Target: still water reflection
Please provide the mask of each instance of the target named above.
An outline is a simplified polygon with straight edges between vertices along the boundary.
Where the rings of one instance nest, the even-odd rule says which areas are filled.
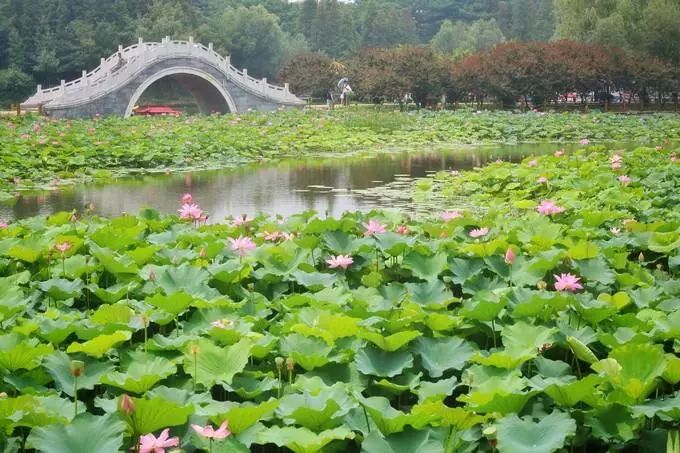
[[[123,212],[136,213],[142,208],[149,207],[165,212],[175,212],[183,193],[190,192],[212,219],[222,219],[227,216],[246,214],[252,216],[259,213],[288,215],[310,209],[337,215],[348,210],[369,210],[377,207],[390,208],[390,202],[365,196],[354,191],[380,186],[406,176],[413,178],[423,177],[432,172],[454,169],[463,170],[481,166],[494,160],[517,161],[528,155],[552,152],[562,145],[522,144],[518,145],[437,148],[418,151],[382,153],[368,157],[314,158],[251,165],[212,171],[121,178],[112,183],[72,186],[49,192],[19,195],[12,202],[0,205],[0,219],[8,220],[38,215],[48,215],[57,211],[83,210],[86,205],[93,204],[95,213],[106,216],[117,216]]]

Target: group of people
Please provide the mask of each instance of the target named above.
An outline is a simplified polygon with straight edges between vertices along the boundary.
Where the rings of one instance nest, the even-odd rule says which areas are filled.
[[[340,93],[339,97],[340,99],[340,104],[344,106],[349,106],[349,97],[353,91],[349,83],[349,80],[343,77],[338,84],[338,88]],[[331,111],[335,105],[335,99],[333,89],[328,89],[325,96],[326,105]]]

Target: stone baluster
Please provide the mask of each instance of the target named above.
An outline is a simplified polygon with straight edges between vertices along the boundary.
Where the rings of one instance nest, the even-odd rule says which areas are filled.
[[[285,84],[284,82],[284,91],[288,93],[290,91],[289,84],[287,81]]]
[[[82,73],[81,82],[84,86],[88,86],[89,84],[89,83],[86,70],[82,70]]]
[[[265,91],[267,86],[267,78],[265,77],[264,76],[261,80],[261,87],[262,91]]]
[[[66,82],[63,78],[60,82],[60,91],[63,95],[65,92],[65,86]]]

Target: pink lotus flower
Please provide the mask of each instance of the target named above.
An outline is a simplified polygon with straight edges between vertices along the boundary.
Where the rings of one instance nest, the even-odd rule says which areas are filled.
[[[364,236],[371,236],[377,234],[386,233],[386,225],[382,224],[378,221],[372,218],[368,223],[362,223],[362,226],[367,230],[364,232]]]
[[[67,241],[63,241],[65,242],[57,243],[55,247],[62,255],[72,248],[72,244]]]
[[[625,186],[629,184],[632,181],[631,178],[626,175],[620,175],[618,178],[619,182],[623,185]]]
[[[8,228],[8,223],[7,223],[4,221],[0,220],[0,229],[4,229]]]
[[[580,289],[583,289],[583,287],[579,282],[581,277],[577,277],[569,273],[565,274],[564,273],[559,275],[554,275],[555,281],[555,290],[560,291],[567,291],[574,292]]]
[[[542,176],[538,178],[537,181],[538,184],[546,184],[548,181],[549,180],[545,177]]]
[[[484,228],[474,229],[469,232],[469,236],[473,238],[477,238],[482,237],[488,234],[490,228],[486,227],[482,227]]]
[[[140,437],[140,453],[165,453],[166,448],[179,446],[179,438],[175,437],[169,438],[169,428],[162,431],[158,438],[157,438],[151,433]]]
[[[191,204],[184,204],[178,211],[180,218],[184,219],[201,220],[203,217],[203,212],[197,204],[193,203]]]
[[[580,144],[586,146],[584,145],[589,145],[590,142],[588,138],[583,138],[580,142]]]
[[[537,160],[535,159],[531,159],[533,160],[529,161],[527,165],[530,167],[534,167],[537,166]]]
[[[398,234],[405,235],[409,234],[410,230],[408,226],[406,225],[399,225],[398,227],[397,225],[396,231]]]
[[[348,255],[339,255],[333,256],[325,261],[330,268],[334,269],[339,267],[345,270],[353,263],[353,258]]]
[[[463,214],[458,210],[455,210],[451,211],[446,211],[442,213],[440,217],[443,221],[448,222],[454,219],[463,217]]]
[[[623,157],[622,156],[618,154],[614,154],[611,158],[610,161],[612,164],[616,163],[620,163],[623,161]]]
[[[617,170],[621,168],[622,166],[621,162],[615,162],[611,164],[611,169],[613,170]]]
[[[241,215],[243,216],[237,217],[233,220],[232,225],[234,227],[236,227],[244,225],[249,222],[253,220],[246,215]]]
[[[612,227],[610,230],[611,233],[616,236],[616,235],[620,234],[620,229],[616,227]]]
[[[282,232],[280,237],[282,237],[284,241],[290,241],[296,238],[294,233]]]
[[[239,236],[237,239],[229,238],[231,245],[231,251],[237,251],[242,258],[246,253],[248,251],[256,249],[256,245],[250,237]]]
[[[267,241],[274,242],[282,238],[282,233],[278,231],[272,232],[264,231],[263,234],[263,238]]]
[[[191,194],[187,193],[185,193],[182,197],[182,203],[186,205],[186,204],[190,204],[189,205],[193,203],[193,198]]]
[[[513,248],[508,247],[505,254],[504,259],[505,263],[509,265],[511,265],[515,262],[516,256],[516,255],[512,249]]]
[[[677,156],[675,152],[673,152],[670,156],[671,163],[672,162],[674,163],[678,161]]]
[[[564,149],[557,150],[554,154],[555,157],[560,157],[564,155],[565,153]]]
[[[216,431],[211,425],[207,425],[203,427],[193,424],[191,426],[197,433],[203,437],[210,439],[223,439],[231,435],[231,432],[227,429],[228,425],[228,420],[225,420]]]
[[[545,215],[552,215],[561,213],[565,211],[564,208],[557,205],[550,200],[543,200],[536,209],[540,214]]]
[[[123,394],[119,403],[119,410],[125,414],[130,415],[134,413],[136,409],[135,403],[131,397],[127,394]]]

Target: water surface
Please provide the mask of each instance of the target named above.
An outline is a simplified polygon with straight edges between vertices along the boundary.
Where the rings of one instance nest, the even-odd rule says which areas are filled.
[[[507,161],[518,161],[527,156],[553,152],[565,145],[545,144],[520,144],[516,145],[470,146],[457,146],[429,148],[406,152],[391,151],[367,156],[356,156],[300,159],[255,164],[226,169],[172,174],[159,174],[121,178],[105,184],[89,184],[70,186],[47,192],[17,195],[15,199],[0,205],[0,219],[9,220],[75,209],[81,211],[89,205],[93,205],[95,213],[106,216],[117,216],[124,212],[136,214],[142,208],[149,207],[164,212],[175,212],[183,194],[188,192],[213,219],[220,220],[231,215],[255,215],[259,213],[289,215],[310,209],[336,216],[348,210],[367,210],[392,207],[390,200],[368,195],[362,191],[396,182],[403,182],[406,191],[409,180],[426,176],[430,173],[442,170],[467,170],[500,159]],[[566,149],[575,148],[579,145],[567,145]]]

